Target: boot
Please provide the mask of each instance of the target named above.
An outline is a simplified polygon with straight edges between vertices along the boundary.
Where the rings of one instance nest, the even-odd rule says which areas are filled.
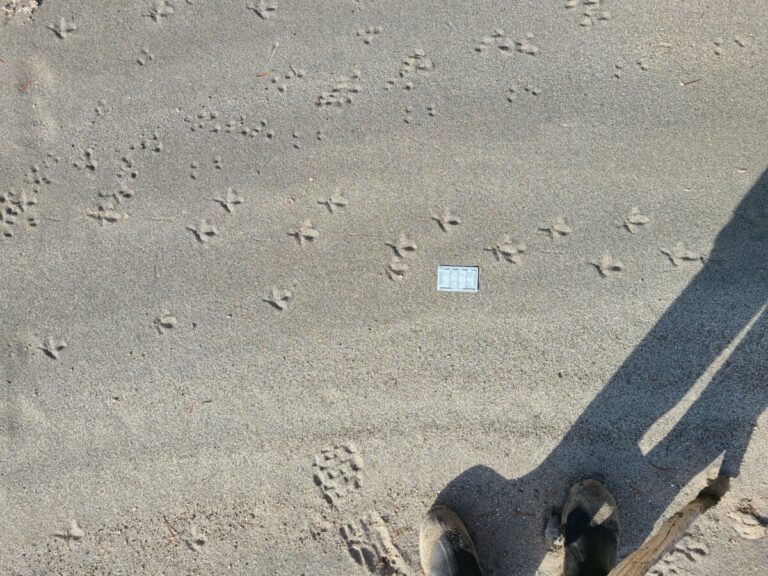
[[[419,545],[422,568],[426,576],[482,576],[477,557],[476,548],[463,523],[456,513],[446,506],[437,506],[433,507],[428,513],[421,527]]]
[[[617,563],[617,555],[619,527],[615,501],[603,484],[595,480],[584,480],[572,486],[562,512],[562,530],[565,540],[565,561],[564,572],[565,576],[606,576]]]

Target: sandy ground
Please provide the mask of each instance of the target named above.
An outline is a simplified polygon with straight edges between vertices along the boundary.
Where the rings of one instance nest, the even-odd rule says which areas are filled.
[[[4,2],[7,16],[0,26],[0,254],[0,439],[0,571],[4,574],[418,574],[418,523],[435,499],[459,509],[476,541],[486,575],[533,575],[545,552],[544,523],[572,482],[589,475],[604,480],[617,499],[622,525],[621,556],[626,555],[724,464],[737,476],[727,500],[699,521],[679,547],[654,569],[658,575],[766,574],[766,529],[744,511],[746,502],[767,515],[768,238],[768,9],[762,0],[727,3],[579,1],[460,2],[232,0]],[[481,290],[475,294],[437,292],[438,264],[479,265]]]

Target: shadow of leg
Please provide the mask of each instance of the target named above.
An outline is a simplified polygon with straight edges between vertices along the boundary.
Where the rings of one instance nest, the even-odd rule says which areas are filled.
[[[569,486],[589,476],[604,482],[616,499],[624,530],[624,545],[634,548],[644,540],[658,518],[684,486],[722,452],[726,452],[726,465],[738,470],[751,435],[751,425],[765,408],[766,390],[764,382],[766,350],[764,317],[753,327],[731,357],[728,370],[722,370],[670,435],[645,458],[638,445],[649,428],[684,397],[721,353],[731,344],[768,301],[768,174],[767,170],[744,198],[718,236],[708,262],[633,351],[560,442],[536,469],[520,478],[508,481],[485,466],[472,467],[449,484],[436,500],[454,507],[477,537],[476,542],[485,573],[534,574],[546,550],[541,533],[551,507],[560,505]],[[729,367],[738,366],[738,375]]]

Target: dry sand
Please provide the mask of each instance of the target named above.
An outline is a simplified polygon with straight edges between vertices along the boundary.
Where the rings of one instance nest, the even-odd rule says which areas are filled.
[[[726,3],[586,1],[461,2],[230,0],[144,1],[4,0],[7,17],[0,27],[0,233],[0,376],[0,574],[417,574],[418,524],[435,499],[459,509],[474,537],[487,575],[533,575],[545,551],[544,525],[572,482],[588,475],[603,479],[617,499],[622,525],[621,556],[633,550],[665,516],[691,497],[723,461],[738,477],[728,500],[702,518],[681,545],[654,570],[658,574],[766,574],[766,531],[746,510],[768,513],[766,404],[768,400],[768,174],[768,10],[763,0]],[[437,264],[479,265],[480,292],[455,294],[436,291]]]

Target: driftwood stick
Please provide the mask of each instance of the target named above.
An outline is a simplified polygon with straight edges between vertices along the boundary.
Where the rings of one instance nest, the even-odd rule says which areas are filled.
[[[717,504],[729,488],[729,478],[721,473],[717,478],[709,482],[707,487],[701,490],[694,500],[690,502],[679,511],[664,522],[660,529],[615,567],[607,576],[644,576],[685,534],[690,527],[699,516]]]

